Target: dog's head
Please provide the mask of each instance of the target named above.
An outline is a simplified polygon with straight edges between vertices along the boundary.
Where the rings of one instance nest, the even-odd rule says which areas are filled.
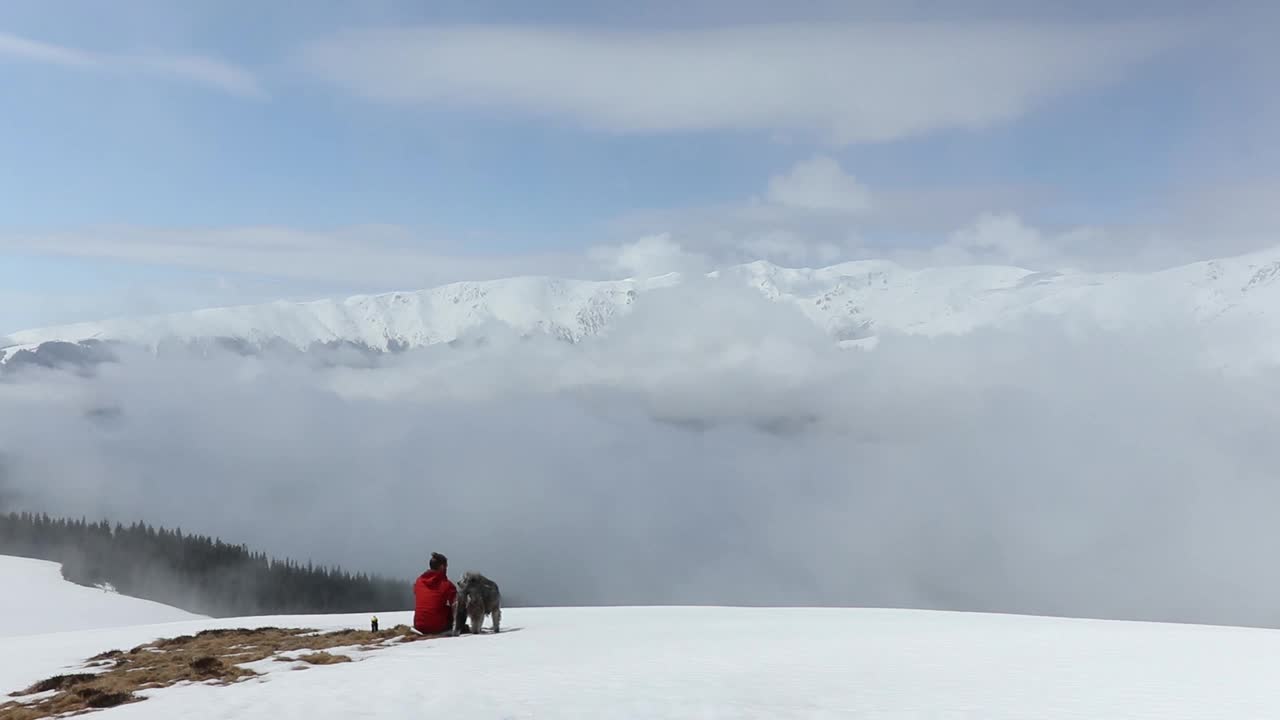
[[[473,606],[486,609],[495,603],[497,598],[497,588],[489,579],[479,573],[467,572],[462,577],[457,584],[458,594],[458,608]]]

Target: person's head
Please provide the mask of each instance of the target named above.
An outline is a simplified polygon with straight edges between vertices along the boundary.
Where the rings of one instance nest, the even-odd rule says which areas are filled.
[[[429,569],[433,571],[446,571],[448,563],[447,557],[437,552],[433,552],[429,562]]]

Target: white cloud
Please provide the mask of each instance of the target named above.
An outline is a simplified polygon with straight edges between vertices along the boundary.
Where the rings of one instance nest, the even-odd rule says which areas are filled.
[[[1235,215],[1210,221],[1195,216],[1189,207],[1173,213],[1163,223],[1142,225],[1078,225],[1052,229],[1031,224],[1018,214],[1008,211],[982,213],[961,228],[949,234],[940,242],[924,248],[872,248],[868,250],[906,263],[917,265],[1005,264],[1040,270],[1127,271],[1154,271],[1200,261],[1239,255],[1276,246],[1276,233],[1265,229],[1265,211],[1259,216]]]
[[[798,164],[788,172],[770,179],[767,195],[769,201],[785,207],[856,214],[869,209],[872,201],[869,191],[852,176],[846,173],[837,161],[829,157],[819,156]]]
[[[928,23],[810,24],[794,23],[680,31],[616,31],[584,27],[438,26],[350,31],[322,39],[298,50],[297,63],[320,79],[373,101],[431,107],[476,108],[558,118],[591,128],[622,133],[717,130],[807,131],[837,144],[884,141],[950,128],[982,128],[1010,121],[1058,97],[1111,82],[1180,40],[1183,31],[1168,24],[1040,25],[1006,23],[942,24]]]
[[[313,230],[282,226],[237,226],[222,228],[182,228],[108,227],[46,233],[0,233],[0,250],[52,256],[102,258],[142,264],[233,273],[244,273],[307,281],[323,281],[367,288],[418,288],[463,279],[481,279],[521,274],[539,274],[554,270],[571,273],[579,268],[574,260],[551,255],[497,256],[466,255],[426,241],[397,226],[371,225],[324,230]],[[578,255],[576,262],[585,266],[586,260]]]
[[[422,507],[433,506],[431,534],[459,564],[482,568],[528,603],[752,603],[902,606],[1273,625],[1280,594],[1269,537],[1277,501],[1276,376],[1231,377],[1201,370],[1195,358],[1210,344],[1194,327],[1120,334],[1068,331],[1049,322],[942,339],[885,337],[875,352],[841,352],[795,309],[729,283],[706,281],[648,295],[606,335],[571,346],[539,338],[409,353],[360,370],[210,354],[128,354],[95,378],[37,372],[0,381],[0,455],[8,461],[1,488],[21,508],[177,525],[290,555],[409,576],[422,563]],[[108,405],[122,410],[110,428],[95,424],[85,411]],[[682,568],[674,582],[652,583],[674,559]],[[554,559],[553,575],[529,557]]]
[[[703,272],[709,269],[710,262],[705,256],[688,252],[671,238],[670,233],[643,237],[633,242],[616,245],[594,247],[588,251],[588,255],[608,272],[630,278],[648,279],[673,272],[685,274]]]
[[[97,59],[89,53],[70,48],[30,40],[8,33],[0,32],[0,55],[28,61],[59,65],[68,67],[91,68],[97,64]]]
[[[458,281],[484,280],[523,275],[548,275],[598,278],[603,255],[590,256],[585,252],[504,255],[469,253],[453,244],[428,240],[397,226],[359,226],[322,230],[277,226],[218,228],[107,227],[43,233],[0,232],[0,263],[6,254],[108,260],[135,266],[187,271],[159,280],[151,272],[148,280],[105,282],[93,288],[58,286],[16,294],[0,288],[0,332],[113,317],[187,311],[207,307],[260,303],[279,299],[302,300],[375,292],[422,289]]]
[[[95,52],[36,41],[9,33],[0,32],[0,62],[6,58],[21,61],[53,65],[76,70],[147,75],[166,77],[208,87],[238,96],[260,98],[266,96],[266,92],[256,77],[250,71],[219,59],[193,54],[145,53],[117,53]]]
[[[932,259],[949,264],[965,264],[992,263],[1034,267],[1060,262],[1063,256],[1060,244],[1048,238],[1038,229],[1028,226],[1018,216],[1011,213],[987,213],[978,218],[973,224],[955,232],[931,253]]]
[[[133,317],[247,304],[260,304],[285,299],[306,300],[333,294],[335,286],[295,281],[281,281],[264,278],[195,273],[176,274],[161,280],[151,276],[144,279],[105,275],[91,287],[77,287],[66,283],[27,290],[0,288],[0,333],[12,331],[121,317]]]
[[[849,249],[858,246],[856,227],[876,210],[872,192],[842,167],[836,159],[821,155],[799,162],[769,178],[762,194],[736,204],[651,213],[636,213],[615,222],[617,232],[649,232],[680,248],[680,252],[699,258],[704,266],[711,267],[761,260],[792,266],[818,266],[834,263],[847,255]]]
[[[139,284],[91,293],[77,288],[0,295],[0,331],[118,316],[189,310],[210,306],[424,288],[456,281],[531,275],[579,277],[655,277],[672,271],[687,275],[761,259],[790,267],[819,267],[854,259],[890,259],[912,267],[970,264],[1016,265],[1036,270],[1153,270],[1275,245],[1274,216],[1261,186],[1193,197],[1161,225],[1045,228],[1018,212],[969,210],[982,205],[1002,206],[1001,196],[977,194],[956,199],[946,194],[868,189],[831,158],[820,156],[781,170],[761,186],[761,193],[736,204],[652,213],[623,219],[601,232],[608,240],[588,247],[537,254],[481,255],[395,226],[358,226],[321,230],[276,226],[209,228],[108,227],[44,233],[0,232],[0,253],[107,259],[128,263],[186,269],[210,276],[162,287]],[[910,221],[917,216],[928,216],[923,232]],[[898,240],[901,229],[916,229],[910,240]]]
[[[140,55],[120,58],[120,66],[158,75],[166,75],[219,89],[231,94],[249,97],[265,97],[267,93],[253,74],[239,67],[217,59],[196,55]]]
[[[632,213],[616,220],[611,229],[615,234],[657,234],[715,267],[762,259],[790,267],[813,267],[860,259],[888,259],[915,267],[978,264],[1014,265],[1039,270],[1153,270],[1270,247],[1276,243],[1277,216],[1273,206],[1274,184],[1258,183],[1231,186],[1179,196],[1164,215],[1142,224],[1112,225],[1039,226],[1027,219],[1050,198],[1032,188],[1005,187],[869,188],[830,156],[820,155],[800,162],[769,177],[762,194],[724,205]]]

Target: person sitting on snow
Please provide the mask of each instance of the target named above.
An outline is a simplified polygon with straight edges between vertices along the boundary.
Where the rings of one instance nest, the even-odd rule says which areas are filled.
[[[429,562],[429,569],[416,579],[414,586],[415,604],[414,627],[417,631],[426,635],[441,634],[452,630],[454,622],[454,610],[457,594],[457,587],[447,577],[448,560],[444,555],[433,552]]]

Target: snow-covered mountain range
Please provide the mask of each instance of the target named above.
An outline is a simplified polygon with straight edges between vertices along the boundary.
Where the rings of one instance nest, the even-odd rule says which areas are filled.
[[[928,335],[954,334],[1007,323],[1036,313],[1077,314],[1110,327],[1142,326],[1167,321],[1217,325],[1238,324],[1270,349],[1280,318],[1280,247],[1246,255],[1201,262],[1150,273],[1037,272],[1009,266],[963,266],[910,269],[888,261],[855,261],[818,269],[790,269],[759,261],[710,273],[710,281],[748,287],[777,302],[792,304],[840,345],[873,345],[878,334],[889,332]],[[460,282],[425,290],[303,302],[281,302],[145,317],[116,319],[16,332],[1,342],[0,362],[50,342],[117,341],[154,347],[165,343],[217,339],[251,347],[280,343],[303,349],[319,344],[350,344],[379,351],[391,351],[446,342],[494,324],[525,334],[542,333],[575,342],[603,332],[650,294],[691,282],[689,278],[671,274],[655,278],[600,281],[523,277],[481,282]]]

